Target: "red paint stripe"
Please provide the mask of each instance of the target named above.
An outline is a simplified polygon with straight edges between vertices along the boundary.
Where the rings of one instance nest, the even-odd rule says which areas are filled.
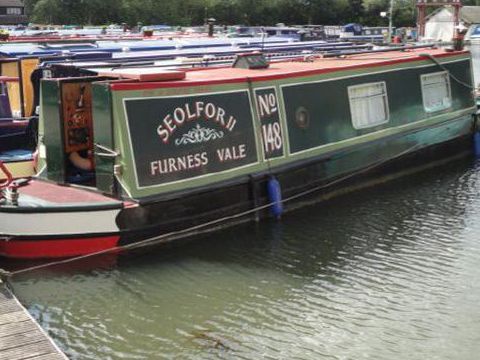
[[[0,256],[21,259],[35,259],[58,258],[65,258],[89,254],[109,249],[116,248],[120,237],[118,236],[110,236],[90,238],[72,238],[49,240],[24,240],[20,241],[16,240],[4,241],[0,241]]]
[[[380,67],[411,62],[426,60],[428,58],[421,56],[416,56],[411,58],[404,59],[389,60],[377,63],[353,65],[336,68],[327,68],[307,70],[260,76],[248,77],[243,76],[235,78],[213,80],[191,81],[171,81],[162,83],[158,82],[150,82],[142,83],[138,82],[124,83],[111,83],[110,87],[112,91],[145,90],[164,88],[219,85],[222,84],[243,83],[249,81],[254,82],[276,80],[297,77],[303,77],[350,70],[370,68]],[[468,53],[468,51],[459,51],[450,53],[434,54],[435,58],[439,58],[455,56]]]
[[[18,121],[4,120],[0,120],[0,128],[15,128],[26,129],[28,125],[28,121]]]

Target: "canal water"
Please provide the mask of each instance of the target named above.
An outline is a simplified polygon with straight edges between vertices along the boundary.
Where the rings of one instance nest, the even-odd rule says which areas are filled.
[[[115,259],[103,259],[95,264],[40,271],[17,279],[13,283],[14,290],[34,316],[72,359],[414,359],[477,359],[480,349],[480,161],[464,158],[433,169],[400,178],[287,214],[282,220],[243,225],[205,236],[178,247],[153,249]]]

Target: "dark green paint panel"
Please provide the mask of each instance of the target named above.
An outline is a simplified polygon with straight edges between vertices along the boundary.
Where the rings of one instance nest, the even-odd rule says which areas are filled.
[[[42,104],[42,119],[44,123],[44,137],[43,141],[46,147],[47,165],[47,177],[51,180],[63,183],[65,180],[65,154],[63,148],[63,129],[60,117],[60,110],[59,103],[61,96],[59,83],[55,80],[42,80],[41,84]]]
[[[424,119],[436,115],[442,114],[442,111],[434,113],[426,113],[423,106],[420,75],[444,71],[439,66],[433,65],[427,67],[399,70],[383,73],[322,82],[282,87],[291,153],[293,153],[323,145],[348,139],[384,129],[403,125]],[[350,108],[347,88],[350,86],[382,81],[386,82],[390,114],[390,119],[388,123],[367,129],[359,130],[354,129],[351,120]],[[448,112],[468,108],[474,105],[470,89],[456,82],[451,80],[453,107],[443,112]],[[470,62],[467,60],[445,65],[452,74],[466,83],[471,83]],[[303,123],[298,122],[299,109],[306,109],[309,117],[307,126]]]
[[[112,113],[111,94],[107,83],[94,83],[92,87],[92,108],[94,132],[94,142],[109,149],[115,149],[114,143]],[[106,153],[99,149],[95,149],[95,159],[96,181],[96,185],[98,189],[106,193],[114,195],[116,193],[114,171],[115,158],[106,156],[98,156],[99,153]]]
[[[314,161],[297,168],[278,174],[278,178],[284,190],[284,196],[291,196],[305,187],[328,183],[344,176],[349,177],[358,170],[360,175],[369,168],[376,168],[380,165],[385,165],[394,159],[412,154],[416,151],[425,149],[429,147],[463,137],[469,138],[471,133],[472,121],[470,116],[464,116],[433,126],[401,134],[396,134],[366,143],[348,147],[336,151],[322,160]],[[302,182],[298,183],[298,178],[302,178]]]
[[[337,176],[357,170],[364,169],[375,164],[382,163],[427,147],[451,140],[461,136],[465,136],[469,134],[471,130],[472,124],[470,116],[465,116],[437,126],[427,128],[398,136],[394,136],[382,139],[382,140],[369,143],[350,149],[346,149],[335,154],[330,160],[325,163],[324,170],[326,178],[333,178]]]

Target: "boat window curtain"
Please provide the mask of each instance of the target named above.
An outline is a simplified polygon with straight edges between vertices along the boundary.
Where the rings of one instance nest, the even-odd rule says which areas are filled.
[[[450,108],[452,106],[452,102],[450,84],[448,72],[439,72],[441,73],[426,74],[421,77],[422,86],[423,102],[424,108],[426,112],[434,112]]]
[[[357,129],[362,129],[377,126],[382,124],[388,122],[389,116],[388,102],[385,82],[381,82],[377,83],[373,83],[353,86],[348,88],[353,128]]]

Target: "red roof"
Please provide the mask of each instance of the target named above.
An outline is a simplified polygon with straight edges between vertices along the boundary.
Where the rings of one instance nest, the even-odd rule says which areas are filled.
[[[178,87],[247,82],[265,81],[292,77],[307,76],[332,72],[397,64],[416,61],[426,59],[422,54],[430,54],[437,58],[453,56],[468,53],[467,51],[451,52],[446,52],[442,49],[434,49],[423,48],[404,51],[397,51],[352,55],[341,58],[316,58],[313,62],[295,61],[272,62],[269,68],[254,70],[233,68],[229,67],[215,68],[187,71],[185,79],[178,81],[150,82],[122,82],[112,83],[111,87],[113,91],[128,90],[153,89],[157,88]]]

